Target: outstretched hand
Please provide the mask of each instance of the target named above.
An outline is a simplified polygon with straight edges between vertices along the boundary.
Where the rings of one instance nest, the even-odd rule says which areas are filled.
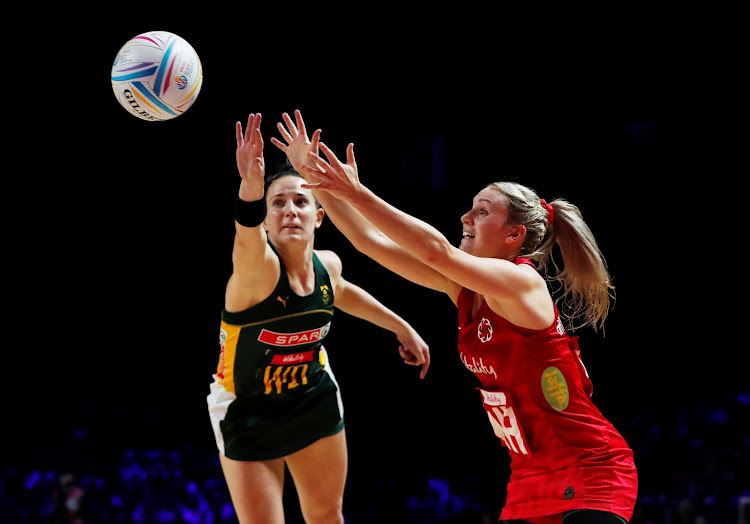
[[[336,156],[323,142],[319,142],[319,147],[325,156],[327,161],[312,152],[307,153],[314,167],[309,166],[305,167],[312,177],[319,179],[318,183],[309,183],[301,186],[307,188],[326,191],[337,198],[353,203],[362,189],[358,176],[358,171],[353,150],[353,144],[349,143],[346,151],[347,157],[345,165]]]
[[[236,122],[236,139],[237,143],[236,156],[237,165],[239,173],[245,183],[249,184],[251,188],[255,189],[260,188],[262,194],[265,172],[265,166],[263,154],[263,139],[260,130],[260,125],[262,117],[260,113],[249,115],[246,129],[243,135],[241,122]]]
[[[360,188],[356,164],[353,151],[353,144],[349,144],[347,151],[347,164],[340,162],[333,152],[319,140],[321,132],[318,128],[313,133],[312,138],[308,138],[305,124],[300,111],[294,110],[296,124],[286,112],[282,114],[283,123],[277,123],[277,127],[285,143],[271,136],[271,142],[284,152],[292,165],[308,182],[301,187],[326,191],[339,198],[352,201],[355,197]],[[327,161],[320,157],[318,153],[319,149],[323,151]]]
[[[317,129],[313,134],[311,139],[308,138],[304,122],[300,110],[295,110],[295,114],[296,124],[286,112],[282,114],[283,123],[277,123],[277,127],[286,143],[279,140],[272,136],[270,141],[286,154],[292,166],[298,172],[309,182],[316,182],[310,178],[307,178],[313,174],[308,168],[316,168],[314,161],[308,154],[311,153],[317,157],[319,139],[321,130]]]

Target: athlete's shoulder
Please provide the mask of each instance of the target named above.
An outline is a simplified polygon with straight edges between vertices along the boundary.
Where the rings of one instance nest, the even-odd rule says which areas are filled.
[[[329,274],[339,276],[342,272],[342,262],[339,256],[334,252],[330,250],[314,250],[314,253],[326,269]]]

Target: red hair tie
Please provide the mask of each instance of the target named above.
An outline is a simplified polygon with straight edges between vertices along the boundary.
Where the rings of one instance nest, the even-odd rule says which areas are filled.
[[[555,212],[554,207],[547,203],[545,199],[540,199],[540,202],[543,208],[547,211],[548,215],[547,219],[548,221],[548,225],[552,225],[554,218]]]

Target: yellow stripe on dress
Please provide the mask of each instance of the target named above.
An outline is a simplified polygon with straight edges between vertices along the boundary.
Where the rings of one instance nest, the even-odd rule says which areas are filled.
[[[235,394],[234,371],[234,366],[241,327],[228,324],[222,321],[221,326],[223,340],[221,346],[221,352],[217,368],[217,376],[220,377],[219,381],[223,386],[225,390]]]

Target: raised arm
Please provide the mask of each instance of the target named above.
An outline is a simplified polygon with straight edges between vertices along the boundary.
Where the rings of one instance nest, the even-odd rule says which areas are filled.
[[[319,147],[328,160],[327,162],[312,152],[308,153],[317,165],[317,168],[306,167],[311,177],[319,178],[318,183],[305,185],[320,193],[329,192],[340,200],[350,204],[375,227],[408,252],[415,259],[435,270],[457,286],[468,288],[485,296],[491,303],[491,307],[510,319],[523,319],[525,324],[528,317],[536,317],[537,303],[546,302],[543,295],[548,295],[545,282],[531,266],[519,266],[506,259],[471,255],[453,246],[442,233],[429,224],[398,209],[385,201],[360,183],[353,151],[353,143],[347,146],[347,161],[344,165],[324,143],[319,142]]]
[[[347,238],[356,249],[388,269],[415,283],[434,290],[445,292],[455,301],[459,288],[440,273],[427,266],[385,235],[350,204],[336,198],[330,193],[316,190],[313,185],[313,192],[334,224]],[[300,111],[295,110],[296,124],[286,112],[282,116],[284,123],[278,123],[277,127],[286,143],[272,137],[271,142],[286,153],[293,167],[310,182],[316,182],[312,175],[317,165],[308,153],[317,154],[321,130],[317,129],[309,140]]]
[[[243,135],[241,122],[236,122],[236,161],[241,180],[237,200],[235,204],[235,235],[232,255],[233,271],[227,285],[225,297],[225,308],[230,311],[241,311],[261,301],[272,292],[280,273],[280,265],[277,257],[268,245],[266,233],[262,225],[265,207],[264,196],[265,167],[263,153],[263,140],[260,130],[261,114],[249,114],[247,126]]]

